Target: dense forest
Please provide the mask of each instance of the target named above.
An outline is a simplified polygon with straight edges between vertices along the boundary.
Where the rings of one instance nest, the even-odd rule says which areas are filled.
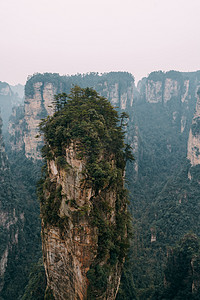
[[[129,116],[124,143],[132,145],[135,162],[127,162],[126,173],[126,186],[129,191],[129,208],[132,218],[132,234],[129,252],[126,261],[117,298],[126,300],[167,299],[199,299],[200,277],[199,262],[200,258],[199,245],[200,219],[199,185],[200,179],[200,165],[192,166],[187,157],[189,132],[192,127],[192,134],[198,137],[200,132],[198,118],[193,121],[200,83],[200,71],[188,73],[171,71],[166,73],[160,71],[151,73],[148,78],[143,78],[138,84],[138,90],[134,87],[132,95],[124,96],[129,87],[134,84],[134,79],[131,74],[124,72],[113,72],[106,74],[91,73],[83,75],[69,76],[59,76],[59,74],[36,74],[28,79],[25,89],[25,94],[28,99],[34,96],[34,83],[41,82],[41,94],[46,83],[52,83],[57,89],[57,94],[64,92],[68,94],[73,84],[83,87],[95,87],[96,91],[110,100],[120,114],[127,112]],[[1,191],[1,205],[8,199],[5,204],[16,208],[16,214],[24,213],[25,218],[17,223],[14,227],[19,228],[19,243],[13,247],[10,253],[4,280],[4,287],[1,292],[1,299],[43,299],[46,283],[41,258],[42,254],[41,249],[39,209],[35,186],[40,176],[41,162],[27,159],[24,152],[13,152],[7,139],[6,147],[8,155],[8,171],[0,177],[7,178],[4,183],[10,187]],[[63,145],[58,144],[56,139],[69,139],[72,133],[58,126],[59,112],[66,99],[56,96],[54,105],[57,116],[55,124],[56,132],[51,127],[47,133],[57,152],[57,162],[62,164],[61,154]],[[73,135],[81,134],[84,139],[84,144],[89,147],[93,144],[96,150],[99,146],[93,137],[87,134],[92,130],[87,128],[87,124],[74,128]],[[87,171],[96,172],[93,177],[100,187],[107,178],[103,178],[102,165],[94,166],[94,162]],[[12,117],[11,124],[20,124],[16,117]],[[103,130],[99,120],[96,125],[99,133]],[[45,156],[51,155],[47,148],[43,150]],[[2,229],[2,240],[6,241],[4,229]],[[112,98],[117,89],[117,94],[115,102]],[[28,128],[22,123],[25,132]],[[198,148],[195,155],[199,157]],[[47,117],[45,110],[43,117]],[[2,245],[2,254],[5,250]],[[24,117],[22,112],[20,120]],[[133,101],[129,101],[133,95]]]

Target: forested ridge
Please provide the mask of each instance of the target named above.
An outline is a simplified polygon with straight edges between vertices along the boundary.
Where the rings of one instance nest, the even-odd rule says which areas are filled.
[[[200,78],[200,72],[185,73],[172,71],[165,73],[160,71],[151,73],[148,78],[144,78],[138,85],[138,91],[134,93],[133,104],[127,102],[124,110],[120,104],[124,98],[120,96],[116,104],[119,113],[127,112],[129,117],[125,141],[133,147],[135,161],[127,163],[126,174],[126,184],[129,191],[129,206],[132,218],[133,233],[128,257],[127,257],[117,298],[128,300],[136,299],[140,300],[153,299],[199,299],[199,283],[200,279],[199,262],[199,223],[200,208],[199,193],[200,171],[199,165],[192,167],[187,158],[189,132],[192,127],[192,133],[198,137],[199,131],[199,122],[192,123],[195,109]],[[16,196],[26,215],[28,239],[25,244],[32,240],[35,246],[35,250],[30,243],[31,253],[35,253],[35,263],[41,256],[39,210],[35,192],[35,184],[39,177],[39,170],[40,166],[25,158],[24,154],[15,154],[10,150],[9,159],[13,182],[14,190],[22,191]],[[96,73],[66,77],[61,77],[57,74],[36,74],[28,80],[26,87],[27,97],[32,97],[34,92],[33,85],[37,82],[50,82],[60,87],[59,93],[68,93],[73,83],[83,87],[92,86],[105,97],[106,85],[114,87],[116,82],[119,83],[119,95],[123,94],[129,85],[134,82],[131,74],[120,72],[114,73],[100,75]],[[21,269],[13,265],[14,271],[7,269],[8,279],[2,294],[2,299],[13,299],[7,296],[8,290],[11,296],[17,290],[19,299],[22,299],[25,287],[28,282],[28,273],[30,279],[23,299],[44,299],[43,290],[38,289],[38,282],[34,275],[34,271],[42,277],[43,271],[40,261],[33,269],[26,267],[25,260],[32,259],[27,250],[19,250],[27,252],[19,262]],[[85,145],[90,146],[91,140],[84,133],[87,128],[83,124],[82,128],[75,128],[73,135],[82,132]],[[57,126],[56,136],[65,139],[70,133]],[[61,154],[63,149],[60,145],[55,147],[57,152],[57,162],[62,164]],[[17,277],[21,270],[25,279],[20,289]],[[95,170],[98,176],[103,175],[100,164]],[[38,290],[38,298],[32,298],[31,293],[34,289]],[[57,143],[57,138],[54,139],[54,131],[50,132],[52,143]],[[13,279],[16,284],[13,289],[9,284]],[[100,122],[96,122],[100,133],[102,129]],[[156,95],[156,83],[161,88]],[[44,150],[46,156],[51,155],[48,149]],[[97,184],[102,185],[101,177]],[[156,102],[150,101],[157,98]]]

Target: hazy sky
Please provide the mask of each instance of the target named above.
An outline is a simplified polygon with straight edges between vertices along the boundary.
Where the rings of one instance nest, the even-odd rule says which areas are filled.
[[[192,71],[200,69],[200,0],[76,0],[0,0],[0,26],[1,30],[0,43],[0,81],[5,81],[11,84],[25,83],[27,76],[37,72],[54,72],[62,74],[70,74],[91,72],[127,71],[132,73],[137,80],[155,70],[169,70]]]

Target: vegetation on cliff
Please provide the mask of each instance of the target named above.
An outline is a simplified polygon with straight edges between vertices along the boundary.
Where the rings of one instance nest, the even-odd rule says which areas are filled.
[[[45,272],[42,259],[41,257],[38,262],[33,265],[29,274],[29,280],[27,285],[23,296],[21,299],[24,300],[44,300],[44,296],[46,287],[46,279]]]
[[[168,255],[167,260],[167,264],[165,270],[165,278],[164,291],[162,295],[157,298],[160,299],[188,299],[195,300],[199,299],[200,287],[200,242],[199,238],[195,235],[190,233],[185,235],[174,248],[170,249]]]
[[[124,260],[129,244],[129,215],[127,211],[127,192],[124,186],[124,174],[126,161],[133,159],[131,152],[130,147],[124,143],[124,139],[125,133],[124,129],[126,122],[127,114],[123,113],[119,116],[108,100],[103,97],[99,96],[95,90],[89,88],[83,89],[77,86],[75,86],[69,95],[64,94],[60,94],[56,97],[55,106],[56,111],[54,115],[42,121],[40,125],[40,130],[44,133],[45,145],[42,150],[43,156],[47,161],[54,160],[58,169],[66,169],[70,168],[66,161],[66,150],[72,143],[79,159],[84,161],[83,181],[86,186],[91,187],[94,192],[92,199],[92,209],[79,212],[82,214],[87,213],[92,226],[98,228],[98,248],[96,258],[88,272],[89,286],[88,299],[95,299],[105,292],[107,286],[110,273],[114,271],[115,266],[119,264],[123,265]],[[62,228],[67,226],[67,219],[64,220],[59,217],[59,208],[61,201],[61,187],[50,181],[46,172],[45,177],[41,180],[39,188],[39,195],[41,203],[41,210],[42,218],[45,224],[51,224]],[[115,223],[111,223],[106,219],[106,215],[111,213],[112,208],[106,200],[105,196],[108,191],[112,191],[116,194],[115,213]],[[49,191],[49,197],[45,197],[44,193],[45,189]],[[71,204],[76,206],[75,199],[74,202],[70,198]]]
[[[129,84],[134,82],[134,78],[133,75],[127,72],[112,72],[100,74],[93,72],[83,74],[78,74],[69,76],[61,76],[57,73],[45,73],[43,74],[37,73],[32,76],[28,78],[25,88],[25,93],[26,97],[33,97],[34,93],[34,84],[40,82],[42,83],[41,89],[43,90],[44,84],[51,83],[57,88],[57,93],[62,93],[64,92],[69,93],[73,85],[77,85],[83,88],[92,87],[103,95],[104,93],[104,88],[114,86],[117,82],[119,90],[119,95],[127,91],[127,87],[131,85]]]
[[[4,179],[1,185],[0,201],[5,207],[5,211],[9,212],[11,209],[15,209],[17,222],[15,225],[11,223],[10,228],[13,232],[12,236],[14,236],[14,231],[18,232],[17,242],[12,245],[11,246],[12,240],[7,234],[6,238],[1,236],[1,246],[6,240],[12,249],[9,254],[5,275],[4,286],[0,296],[4,299],[11,300],[21,298],[28,281],[29,272],[32,270],[32,264],[36,263],[42,255],[41,246],[41,238],[40,234],[41,228],[39,217],[39,205],[36,194],[36,182],[38,181],[40,173],[41,165],[40,163],[34,163],[26,158],[22,153],[14,153],[9,152],[9,163],[6,171],[9,175],[9,177],[4,175]]]
[[[135,123],[138,128],[138,137],[137,172],[128,166],[126,174],[130,182],[129,188],[131,196],[131,202],[133,219],[134,233],[133,241],[130,253],[129,270],[133,277],[133,286],[136,290],[138,299],[157,299],[154,295],[155,291],[159,291],[161,285],[163,289],[164,273],[167,262],[167,253],[168,249],[174,246],[186,234],[191,231],[198,236],[200,231],[199,216],[200,212],[199,197],[199,186],[200,170],[198,165],[192,168],[186,158],[187,154],[187,147],[189,131],[191,127],[197,99],[196,93],[197,89],[196,82],[200,80],[199,73],[180,73],[169,72],[165,73],[157,72],[147,78],[156,81],[163,81],[163,88],[165,83],[164,79],[169,78],[177,80],[180,88],[176,97],[172,95],[167,103],[147,103],[143,94],[141,101],[137,101],[134,106],[134,113],[135,119],[128,121],[133,126],[129,128],[128,136],[130,137]],[[165,87],[165,90],[172,91],[171,87]],[[156,239],[151,240],[152,233]],[[197,130],[199,130],[199,124],[196,124]],[[184,95],[185,101],[181,101]]]
[[[38,217],[39,213],[39,207],[36,196],[36,183],[38,179],[40,167],[27,159],[23,154],[8,152],[9,156],[5,152],[1,129],[2,123],[0,118],[0,204],[0,212],[1,216],[0,225],[0,257],[1,261],[0,288],[0,299],[12,300],[15,299],[20,299],[28,280],[28,275],[30,271],[32,263],[36,262],[41,255],[40,222]]]
[[[192,133],[198,137],[200,124],[198,117],[192,125],[196,102],[196,93],[200,79],[200,72],[184,73],[171,71],[166,73],[160,71],[151,73],[147,79],[142,82],[140,98],[134,95],[133,105],[130,109],[130,118],[127,137],[133,144],[137,143],[138,150],[135,168],[128,165],[126,172],[126,176],[129,181],[134,230],[129,259],[126,264],[117,298],[121,300],[145,299],[169,299],[168,295],[173,299],[185,299],[178,287],[184,291],[191,287],[191,269],[184,269],[190,260],[182,246],[184,239],[176,247],[175,244],[190,230],[198,236],[200,231],[199,216],[200,212],[199,197],[200,166],[192,167],[186,162],[188,134],[191,127]],[[79,157],[87,159],[87,167],[85,171],[85,177],[88,185],[92,185],[98,195],[98,188],[103,191],[112,187],[112,181],[117,186],[117,178],[115,174],[122,173],[119,167],[110,168],[109,157],[104,155],[110,147],[112,152],[112,143],[106,142],[110,137],[108,122],[103,120],[94,100],[91,108],[97,112],[97,116],[90,111],[91,107],[86,108],[80,100],[84,95],[85,106],[87,100],[82,89],[76,89],[78,103],[73,100],[74,90],[69,100],[64,93],[59,95],[55,98],[56,112],[54,116],[45,120],[42,124],[48,137],[47,144],[43,150],[44,158],[55,160],[58,169],[68,170],[69,166],[64,158],[65,148],[75,139],[74,147],[79,151]],[[90,287],[94,298],[97,288],[101,294],[107,283],[107,278],[112,263],[118,262],[120,249],[119,241],[113,242],[115,236],[115,229],[105,222],[104,213],[110,209],[103,200],[103,192],[100,198],[93,199],[96,208],[90,211],[91,223],[99,228],[99,240],[102,246],[99,250],[98,259],[91,267],[88,277],[94,283]],[[62,77],[57,74],[36,74],[28,80],[26,87],[26,96],[32,97],[34,93],[34,84],[42,81],[41,92],[46,83],[51,83],[57,88],[58,93],[69,92],[73,82],[81,87],[92,86],[103,95],[111,95],[117,82],[119,97],[119,101],[116,105],[120,103],[120,96],[133,81],[131,74],[119,72],[99,75],[95,73],[81,75]],[[16,180],[15,188],[24,186],[21,195],[23,205],[27,202],[27,241],[33,240],[29,244],[29,249],[38,243],[33,237],[39,234],[40,226],[35,227],[38,212],[25,196],[25,189],[35,200],[33,182],[29,175],[30,169],[34,174],[33,166],[19,157],[15,159],[12,171]],[[61,187],[50,181],[47,173],[41,182],[40,191],[43,219],[46,224],[51,224],[59,227],[61,231],[67,226],[68,219],[59,217],[59,206],[62,200]],[[11,300],[16,291],[20,295],[27,277],[27,265],[35,255],[30,252],[28,262],[22,250],[21,258],[17,263],[21,266],[17,272],[13,272],[14,268],[8,268],[9,275],[6,282],[5,299],[12,287]],[[166,91],[172,97],[165,103],[146,103],[146,84],[147,80],[152,80],[152,88],[157,81],[162,82],[162,100]],[[75,199],[69,199],[70,204],[76,212],[75,220],[84,216],[88,216],[89,210],[86,206],[81,209],[77,208]],[[177,97],[173,91],[176,86],[165,85],[166,79],[177,80]],[[27,287],[26,294],[30,294],[35,287],[32,283],[34,277],[30,277],[30,283]],[[110,261],[102,267],[99,263],[108,253]],[[50,198],[44,199],[44,190],[50,192]],[[196,259],[198,253],[194,251],[192,262]],[[79,107],[80,103],[79,113],[75,114],[73,110]],[[157,239],[151,242],[151,232]],[[76,120],[80,121],[82,126],[76,126]],[[165,275],[168,286],[163,285]],[[72,121],[65,123],[66,116]],[[90,104],[95,97],[90,95]],[[86,154],[92,152],[93,159]],[[190,299],[198,296],[189,294]],[[66,101],[75,105],[67,106]],[[120,118],[116,124],[120,128]],[[126,149],[123,145],[120,154]],[[22,286],[17,285],[19,281],[23,282]],[[6,199],[6,190],[2,201]],[[82,107],[84,114],[81,119]],[[111,154],[115,159],[118,155]],[[69,107],[70,113],[66,114]],[[133,139],[136,134],[138,139]],[[196,151],[197,157],[200,152]],[[11,260],[15,261],[14,255]],[[23,276],[19,277],[20,271]]]

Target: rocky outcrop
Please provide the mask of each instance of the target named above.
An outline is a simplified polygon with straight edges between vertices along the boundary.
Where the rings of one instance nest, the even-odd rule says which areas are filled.
[[[178,97],[180,96],[180,82],[177,80],[170,78],[168,78],[168,75],[161,74],[161,76],[160,77],[155,79],[151,79],[151,74],[148,79],[147,77],[146,86],[146,101],[150,103],[166,103],[175,97],[178,101]],[[188,90],[188,82],[187,84],[187,89],[184,95],[182,100],[184,103],[184,97],[186,97],[186,94]]]
[[[164,103],[165,103],[172,99],[173,97],[178,98],[180,91],[180,86],[178,81],[176,80],[174,80],[170,78],[166,78],[164,86],[164,92],[163,99]]]
[[[162,102],[162,81],[159,81],[147,80],[146,89],[146,98],[147,102],[152,103],[158,103]]]
[[[37,74],[30,78],[27,82],[25,89],[24,121],[20,128],[16,128],[17,133],[15,134],[12,129],[15,125],[14,118],[10,125],[10,133],[16,143],[11,147],[15,150],[24,148],[26,158],[41,159],[40,151],[43,144],[41,137],[38,134],[38,126],[41,121],[41,119],[53,114],[54,109],[52,103],[54,100],[54,95],[63,92],[69,93],[71,87],[75,84],[85,87],[93,87],[103,96],[109,99],[113,106],[117,106],[121,110],[129,110],[133,105],[134,101],[137,97],[138,93],[135,87],[134,80],[131,74],[124,72],[109,73],[101,75],[95,74],[78,76],[60,76],[57,74],[50,74],[48,73],[43,75]],[[18,135],[20,130],[23,134]],[[19,136],[19,140],[15,138]],[[24,145],[22,146],[22,139]]]
[[[109,81],[105,81],[104,84],[100,84],[97,86],[94,87],[99,91],[99,93],[109,99],[111,103],[115,106],[117,106],[122,110],[124,110],[128,108],[133,106],[133,102],[135,98],[136,98],[138,93],[135,87],[134,81],[133,80],[127,85],[126,89],[121,90],[120,83],[121,82],[115,82],[114,84],[110,84],[110,82]],[[103,88],[99,88],[99,86],[101,87]]]
[[[92,86],[103,96],[109,99],[112,104],[118,107],[121,111],[125,110],[130,113],[134,113],[135,107],[133,106],[144,98],[147,103],[155,105],[159,103],[163,106],[170,107],[169,111],[172,124],[176,125],[181,134],[188,134],[193,114],[193,109],[196,104],[196,96],[194,92],[197,89],[199,80],[198,73],[184,73],[171,71],[166,73],[160,72],[154,72],[150,74],[148,78],[143,78],[138,84],[138,90],[135,88],[134,81],[130,74],[126,73],[111,73],[100,75],[96,74],[76,76],[60,76],[57,74],[37,74],[30,78],[26,84],[24,116],[18,124],[12,120],[9,128],[12,139],[12,149],[19,150],[24,149],[26,157],[36,159],[41,159],[40,150],[43,144],[41,137],[38,136],[38,126],[42,118],[48,115],[52,115],[53,111],[52,103],[54,99],[54,95],[63,91],[68,93],[73,83],[82,86]],[[191,135],[190,133],[189,143],[191,146]],[[194,144],[194,152],[196,146]]]
[[[24,111],[24,106],[22,105],[20,106],[14,107],[12,110],[12,114],[10,118],[9,127],[8,125],[9,139],[9,146],[12,152],[24,152],[24,136],[23,138],[25,126]]]
[[[187,154],[187,158],[188,158],[192,166],[196,166],[196,165],[200,164],[200,92],[198,89],[199,92],[197,92],[197,97],[196,110],[192,121],[192,125],[189,133]]]
[[[11,116],[12,110],[13,107],[20,104],[23,101],[21,97],[17,94],[12,91],[11,87],[8,83],[4,82],[0,82],[0,102],[1,116],[3,120],[3,131],[5,132],[7,129],[8,124],[10,116]]]
[[[45,116],[53,114],[52,101],[54,100],[54,96],[57,92],[57,87],[55,87],[50,83],[37,82],[33,84],[33,95],[32,97],[25,95],[25,106],[24,119],[26,126],[24,133],[24,138],[25,154],[27,158],[41,159],[40,146],[42,143],[42,139],[38,135],[38,127],[41,119],[47,117]]]
[[[54,161],[49,161],[48,169],[50,181],[55,183],[57,190],[61,185],[62,191],[62,197],[59,209],[59,216],[64,219],[68,218],[68,226],[62,234],[60,228],[56,226],[47,225],[43,225],[42,237],[43,241],[44,265],[46,270],[48,286],[53,292],[56,299],[86,299],[88,284],[87,273],[97,253],[97,229],[92,227],[87,216],[90,209],[91,203],[92,192],[91,188],[87,189],[82,189],[81,179],[83,178],[82,173],[84,167],[84,163],[77,159],[72,145],[66,152],[66,160],[70,168],[68,172],[64,170],[58,170]]]
[[[139,97],[140,101],[144,101],[150,104],[159,104],[167,109],[170,117],[171,121],[177,128],[182,134],[189,133],[189,130],[193,116],[193,112],[196,104],[197,99],[196,92],[198,88],[199,84],[199,72],[189,73],[184,73],[172,71],[165,73],[160,71],[151,73],[147,78],[143,78],[138,84]]]
[[[94,201],[99,201],[101,194],[95,198],[95,194],[91,187],[84,187],[83,179],[84,162],[78,159],[73,143],[66,151],[66,161],[68,170],[56,167],[55,161],[48,161],[48,171],[50,184],[55,186],[55,190],[61,190],[60,201],[58,210],[59,218],[64,225],[53,226],[45,222],[44,217],[42,224],[42,234],[44,261],[46,271],[48,288],[53,291],[54,299],[69,299],[74,300],[78,299],[82,300],[87,298],[89,282],[87,274],[95,260],[97,256],[98,244],[98,228],[91,223],[91,212]],[[120,263],[114,266],[109,278],[106,291],[101,295],[95,299],[115,299],[119,287],[121,274],[122,264]],[[110,226],[115,225],[115,212],[116,194],[113,190],[101,195],[109,206],[112,213],[106,214],[106,219]],[[109,257],[105,257],[101,262],[101,266],[105,265]],[[46,197],[50,196],[49,191],[46,191]]]
[[[189,97],[190,100],[191,96],[189,96],[189,83],[190,83],[189,79],[188,79],[184,81],[184,85],[183,92],[181,99],[182,104],[183,103],[186,102],[188,97]]]
[[[45,177],[42,182],[39,194],[41,203],[42,231],[43,255],[47,279],[47,292],[51,291],[56,299],[84,300],[89,299],[115,299],[118,291],[126,250],[128,246],[128,236],[127,231],[128,221],[126,195],[123,180],[125,163],[123,135],[116,133],[122,130],[117,125],[116,113],[109,102],[97,94],[94,90],[81,89],[77,87],[72,90],[72,101],[43,125],[45,144],[45,156],[47,164],[47,169]],[[61,131],[71,137],[69,142],[65,139],[61,139]],[[53,141],[49,135],[53,127],[55,134]],[[88,142],[94,138],[97,144]],[[82,113],[86,114],[82,120]],[[112,148],[109,147],[112,142]]]

